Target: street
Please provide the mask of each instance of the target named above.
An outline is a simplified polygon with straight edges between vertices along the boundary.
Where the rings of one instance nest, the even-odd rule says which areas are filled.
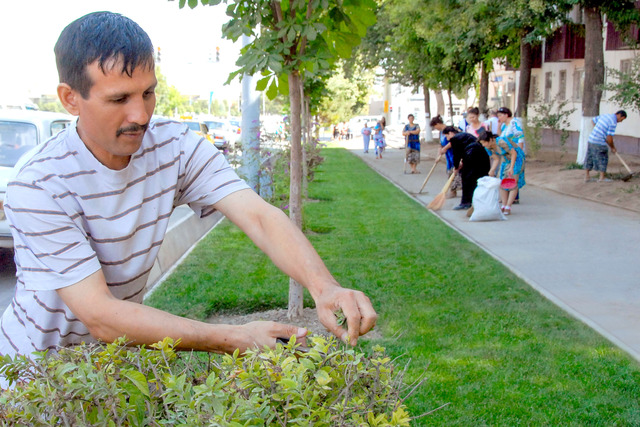
[[[6,249],[0,249],[0,306],[2,310],[9,305],[14,293],[15,281],[15,265],[13,259],[13,251]]]

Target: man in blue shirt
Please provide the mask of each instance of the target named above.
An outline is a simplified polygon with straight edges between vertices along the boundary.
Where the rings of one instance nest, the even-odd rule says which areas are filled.
[[[613,114],[609,114],[597,116],[593,120],[595,126],[588,139],[588,150],[584,166],[586,171],[585,182],[591,182],[590,171],[594,170],[599,172],[599,178],[598,182],[605,182],[611,180],[604,178],[608,163],[608,153],[609,147],[614,154],[616,150],[613,139],[616,130],[617,124],[621,122],[627,118],[627,113],[621,110]]]

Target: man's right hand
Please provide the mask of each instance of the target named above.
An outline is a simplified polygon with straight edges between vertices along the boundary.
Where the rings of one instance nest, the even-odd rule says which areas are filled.
[[[225,352],[232,353],[237,348],[242,354],[248,349],[261,349],[265,347],[275,348],[277,338],[284,338],[288,339],[295,334],[298,343],[306,346],[306,340],[307,330],[296,326],[267,321],[255,321],[239,326],[235,335],[230,341],[231,346]]]

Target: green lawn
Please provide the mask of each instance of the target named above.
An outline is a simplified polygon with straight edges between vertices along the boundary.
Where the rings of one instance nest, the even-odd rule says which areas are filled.
[[[313,201],[304,205],[307,235],[341,284],[367,292],[380,316],[378,326],[384,337],[381,343],[400,365],[409,362],[408,381],[427,371],[427,381],[407,402],[414,416],[450,402],[448,407],[415,421],[415,425],[511,426],[518,425],[584,426],[640,425],[640,366],[619,349],[539,295],[498,262],[460,236],[346,150],[328,147],[322,154],[326,157],[309,189]],[[204,239],[172,276],[148,299],[148,304],[185,316],[204,320],[216,309],[243,312],[286,306],[288,282],[236,227],[225,221]]]

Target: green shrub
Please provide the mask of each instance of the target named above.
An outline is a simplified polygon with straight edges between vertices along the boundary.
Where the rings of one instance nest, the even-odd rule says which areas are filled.
[[[294,336],[286,346],[278,345],[276,349],[249,351],[243,356],[237,354],[220,356],[203,353],[179,353],[174,351],[173,341],[168,338],[149,348],[126,347],[124,338],[105,346],[87,345],[61,350],[56,354],[39,353],[35,362],[24,356],[4,357],[0,360],[0,372],[13,384],[13,388],[0,394],[0,422],[4,425],[48,426],[53,425],[82,425],[115,426],[119,425],[184,426],[208,425],[221,426],[307,425],[322,426],[408,426],[410,419],[400,395],[407,388],[402,385],[403,370],[398,372],[381,347],[375,346],[371,357],[337,344],[336,338],[315,336],[307,338],[308,351],[300,352]]]

